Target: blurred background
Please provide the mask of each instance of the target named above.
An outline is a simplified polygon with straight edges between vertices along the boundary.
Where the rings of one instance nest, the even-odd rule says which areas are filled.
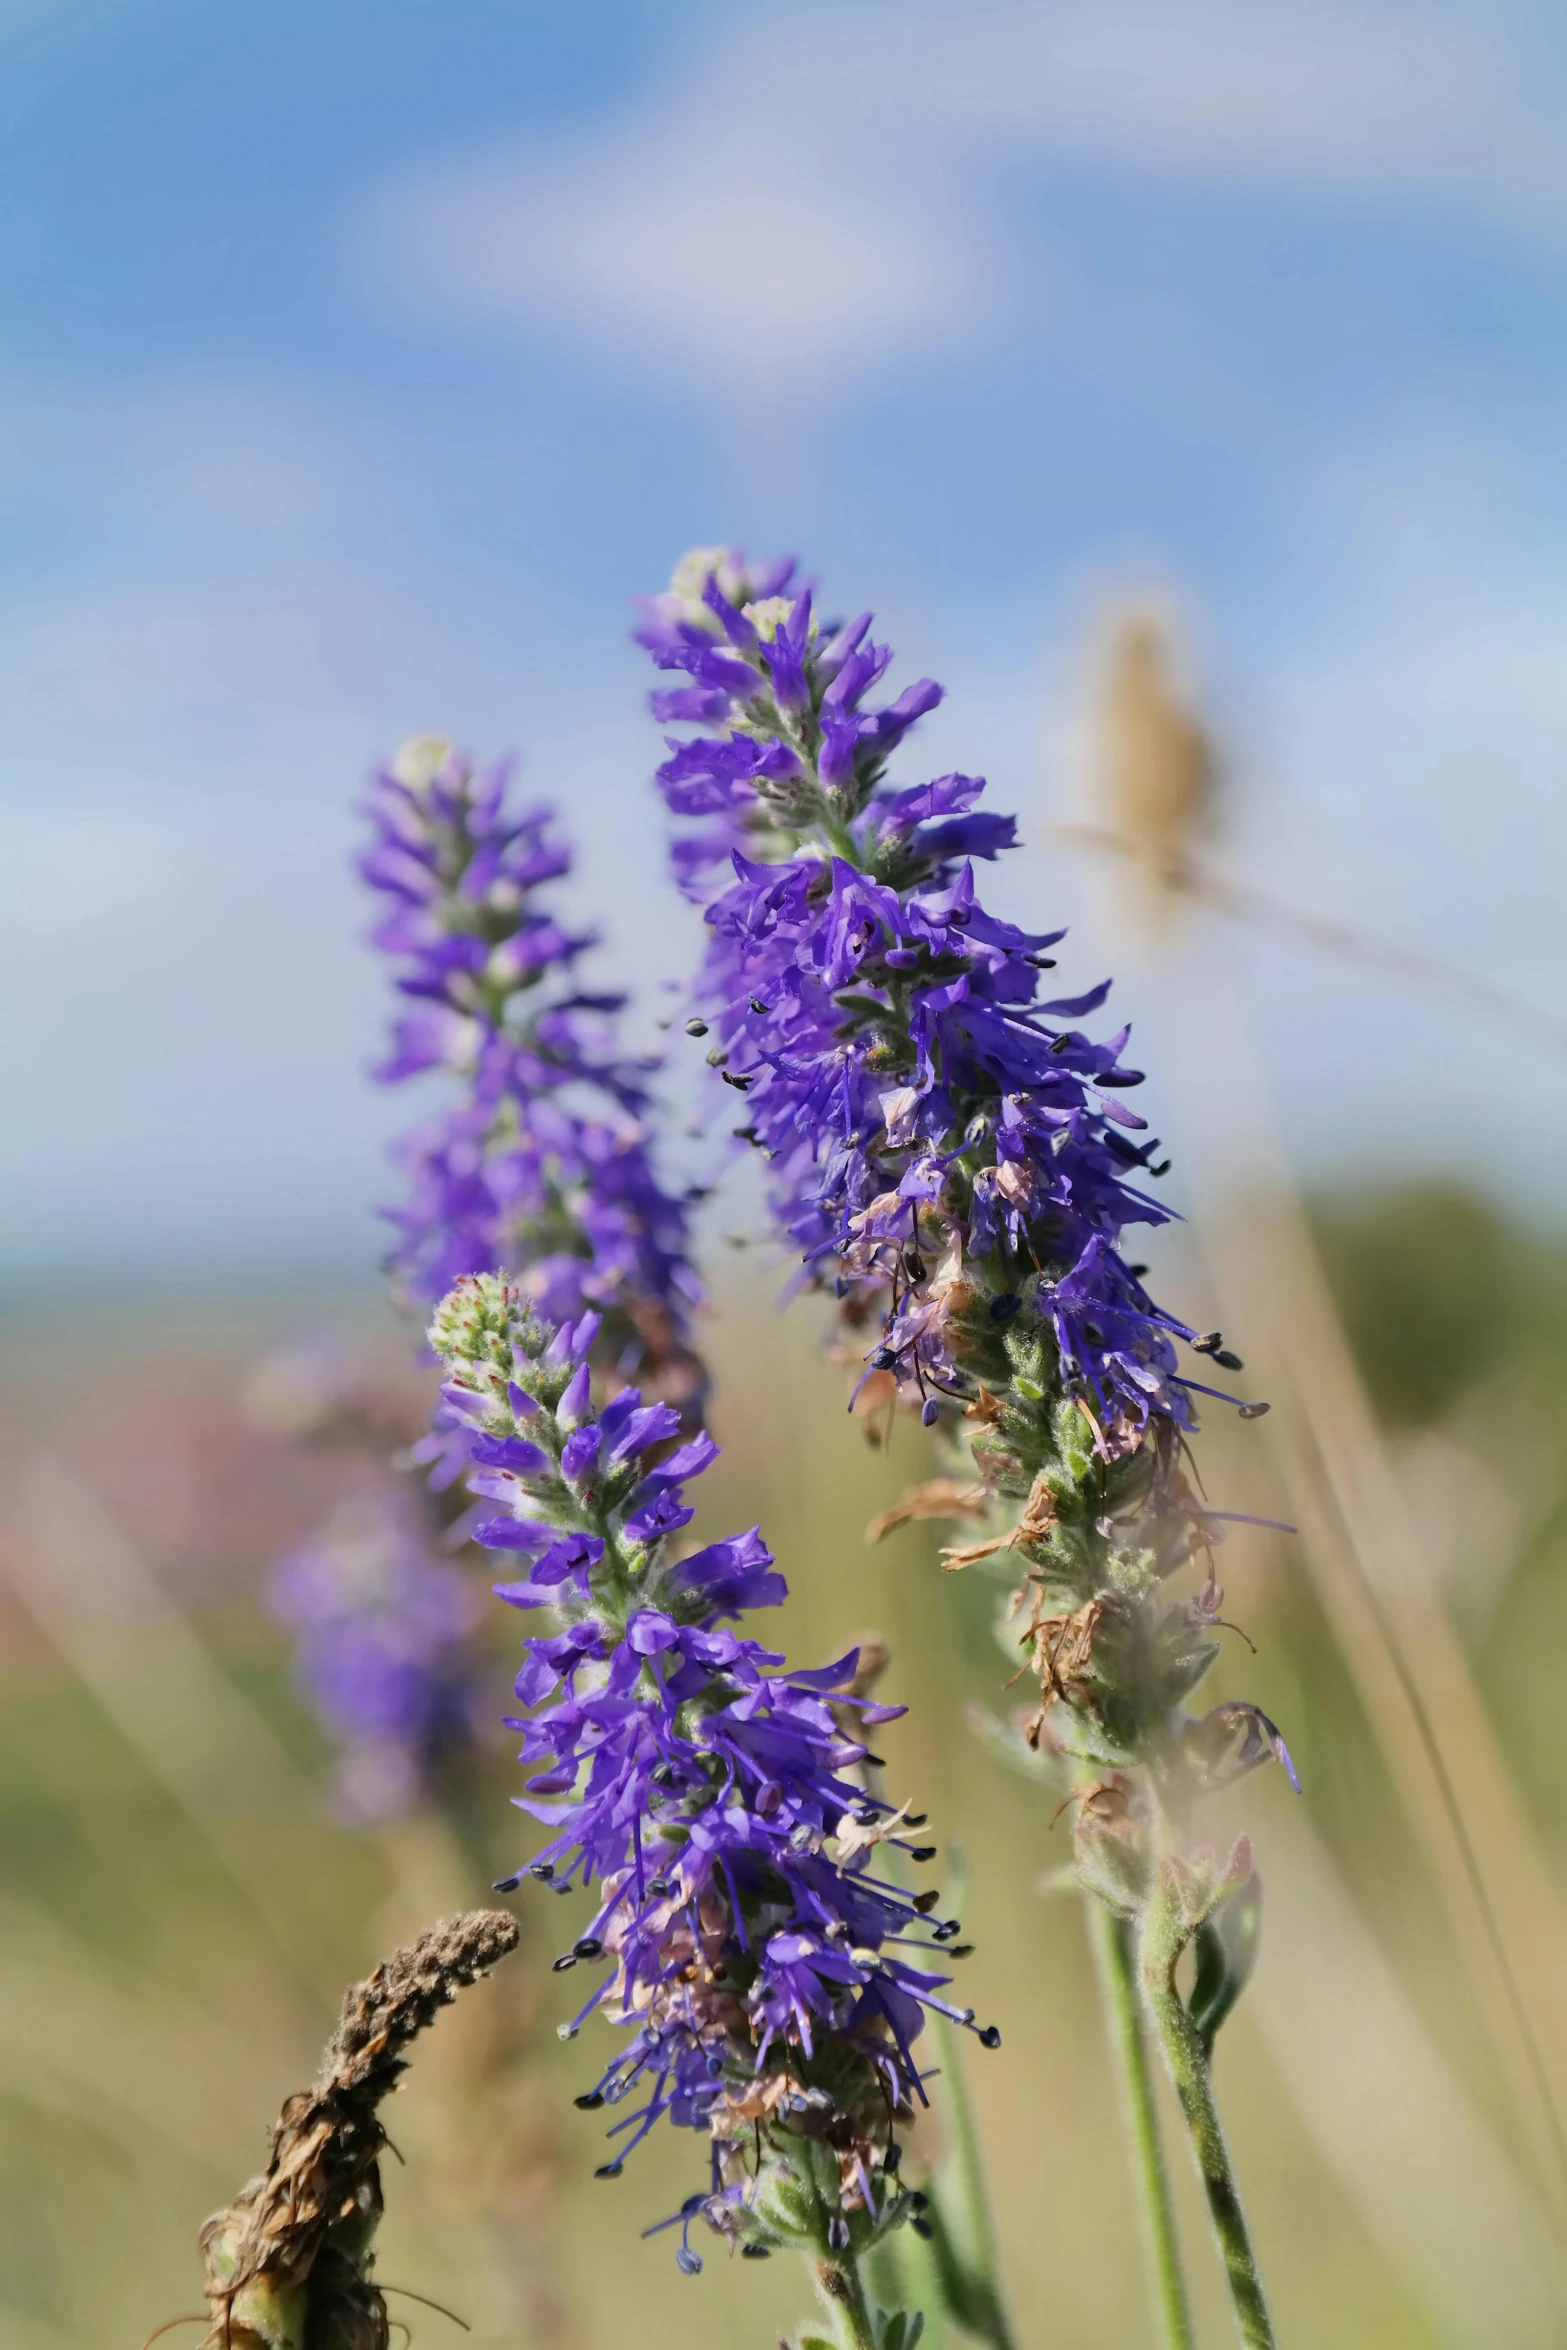
[[[277,0],[263,13],[170,0],[12,0],[0,16],[0,1088],[0,1676],[0,2342],[31,2350],[129,2345],[200,2299],[195,2227],[256,2163],[279,2098],[308,2074],[347,1977],[516,1859],[503,1705],[514,1624],[475,1625],[487,1683],[460,1801],[347,1796],[266,1597],[274,1562],[325,1521],[363,1530],[379,1490],[365,1449],[307,1438],[311,1379],[417,1420],[420,1378],[376,1277],[384,1143],[413,1113],[365,1078],[384,1005],[348,863],[362,769],[416,727],[522,752],[584,851],[568,895],[650,1031],[697,943],[660,873],[662,829],[627,603],[694,541],[786,547],[948,693],[903,774],[982,770],[1028,839],[992,891],[1003,911],[1072,926],[1061,974],[1075,988],[1116,969],[1186,1224],[1152,1244],[1161,1295],[1238,1346],[1271,1417],[1206,1438],[1214,1499],[1299,1528],[1231,1538],[1225,1683],[1280,1719],[1304,1776],[1242,1790],[1270,1904],[1261,1969],[1220,2049],[1220,2080],[1286,2340],[1396,2349],[1566,2340],[1567,1218],[1567,881],[1567,521],[1559,426],[1567,361],[1567,34],[1550,7],[1285,0],[836,6]],[[786,1639],[802,1660],[879,1629],[915,1719],[888,1733],[888,1761],[967,1856],[979,1992],[1006,2049],[975,2067],[1021,2344],[1092,2350],[1148,2337],[1080,1917],[1038,1888],[1059,1859],[1046,1797],[994,1761],[972,1712],[1005,1713],[992,1584],[941,1577],[926,1528],[865,1548],[860,1529],[927,1466],[916,1430],[870,1449],[805,1307],[784,1316],[739,1182],[704,1231],[722,1461],[702,1524],[763,1522],[795,1589]],[[672,2144],[608,2187],[545,1965],[556,1929],[525,1906],[526,1956],[440,2027],[396,2110],[384,2276],[457,2309],[482,2345],[592,2346],[617,2326],[762,2341],[802,2313],[787,2264],[685,2280],[635,2232],[685,2192],[691,2161]],[[1226,2325],[1183,2171],[1205,2340]],[[423,2343],[448,2321],[402,2302]]]

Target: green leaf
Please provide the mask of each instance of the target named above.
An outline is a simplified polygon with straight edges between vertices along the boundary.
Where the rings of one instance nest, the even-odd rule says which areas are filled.
[[[1253,1971],[1260,1943],[1262,1900],[1260,1881],[1254,1873],[1198,1928],[1194,1938],[1196,1972],[1187,2007],[1209,2057],[1218,2033],[1242,1994]]]
[[[1001,2350],[1007,2341],[1005,2324],[991,2280],[977,2269],[963,2247],[957,2241],[946,2212],[942,2196],[932,2184],[926,2215],[932,2231],[930,2246],[934,2259],[940,2291],[947,2311],[961,2328]]]

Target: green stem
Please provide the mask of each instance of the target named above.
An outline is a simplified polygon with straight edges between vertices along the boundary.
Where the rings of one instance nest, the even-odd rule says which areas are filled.
[[[1182,2111],[1243,2340],[1249,2350],[1276,2350],[1276,2341],[1227,2145],[1214,2097],[1208,2051],[1176,1987],[1175,1969],[1192,1931],[1183,1913],[1175,1874],[1167,1865],[1146,1910],[1139,1960],[1142,1993],[1158,2035],[1164,2059]]]
[[[934,2017],[935,2037],[954,2126],[957,2202],[967,2275],[966,2305],[954,2309],[960,2320],[996,2350],[1013,2350],[1013,2339],[1001,2293],[993,2223],[977,2127],[957,2030],[944,2015]]]
[[[845,2350],[876,2350],[876,2331],[857,2258],[851,2248],[824,2254],[814,2262],[815,2280]]]
[[[1141,2008],[1137,1995],[1132,1929],[1101,1900],[1090,1893],[1087,1898],[1088,1928],[1100,1983],[1107,2033],[1115,2066],[1140,2210],[1142,2242],[1150,2292],[1159,2319],[1164,2350],[1193,2350],[1195,2342],[1167,2176]]]
[[[839,2331],[844,2350],[876,2350],[876,2329],[865,2293],[865,2279],[860,2278],[860,2265],[851,2251],[835,2251],[831,2258],[815,2263],[815,2281]]]
[[[877,2331],[860,2264],[859,2252],[852,2239],[838,2246],[830,2241],[834,2220],[840,2216],[836,2158],[822,2142],[808,2142],[803,2149],[804,2160],[797,2177],[809,2192],[814,2210],[808,2241],[813,2242],[812,2265],[815,2284],[831,2316],[842,2350],[877,2350]]]

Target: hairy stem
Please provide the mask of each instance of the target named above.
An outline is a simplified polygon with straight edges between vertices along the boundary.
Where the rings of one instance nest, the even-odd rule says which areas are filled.
[[[1175,1968],[1190,1935],[1174,1874],[1167,1864],[1146,1911],[1139,1960],[1141,1987],[1181,2109],[1204,2192],[1242,2338],[1248,2350],[1276,2350],[1276,2339],[1213,2091],[1208,2053],[1175,1984]]]
[[[833,2242],[834,2222],[840,2222],[836,2158],[823,2143],[809,2144],[800,2183],[808,2189],[815,2211],[808,2242],[812,2243],[812,2269],[817,2288],[832,2317],[835,2335],[843,2350],[876,2350],[877,2331],[860,2262],[860,2250],[847,2230],[843,2241]]]
[[[1194,2337],[1161,2139],[1142,2013],[1137,1991],[1133,1931],[1102,1901],[1090,1894],[1087,1898],[1087,1923],[1101,1990],[1106,2029],[1116,2073],[1140,2213],[1142,2241],[1150,2293],[1159,2320],[1164,2350],[1194,2350]]]
[[[1001,2293],[993,2222],[977,2127],[956,2028],[939,2013],[934,2020],[935,2037],[954,2127],[955,2212],[958,2217],[968,2274],[961,2304],[953,2309],[961,2324],[998,2350],[1013,2350],[1013,2338]]]
[[[815,2262],[816,2284],[833,2318],[836,2333],[845,2350],[876,2350],[876,2332],[859,2265],[851,2248],[829,2253]]]

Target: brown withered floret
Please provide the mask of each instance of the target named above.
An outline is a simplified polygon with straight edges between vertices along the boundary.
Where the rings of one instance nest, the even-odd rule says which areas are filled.
[[[944,1549],[941,1555],[946,1572],[956,1572],[978,1561],[1004,1551],[1028,1550],[1043,1540],[1057,1520],[1056,1500],[1042,1472],[1035,1480],[1017,1524],[1006,1532],[970,1545]],[[984,1489],[976,1487],[972,1491],[981,1495]]]
[[[877,1543],[906,1523],[936,1519],[957,1520],[982,1518],[988,1505],[988,1491],[980,1484],[943,1475],[920,1483],[907,1490],[898,1501],[876,1515],[866,1527],[866,1542]]]
[[[1042,1684],[1040,1712],[1027,1729],[1028,1744],[1037,1750],[1047,1711],[1057,1700],[1080,1698],[1096,1632],[1105,1612],[1105,1601],[1094,1597],[1076,1611],[1040,1614],[1037,1595],[1034,1612],[1021,1640],[1031,1650],[1030,1665]]]

